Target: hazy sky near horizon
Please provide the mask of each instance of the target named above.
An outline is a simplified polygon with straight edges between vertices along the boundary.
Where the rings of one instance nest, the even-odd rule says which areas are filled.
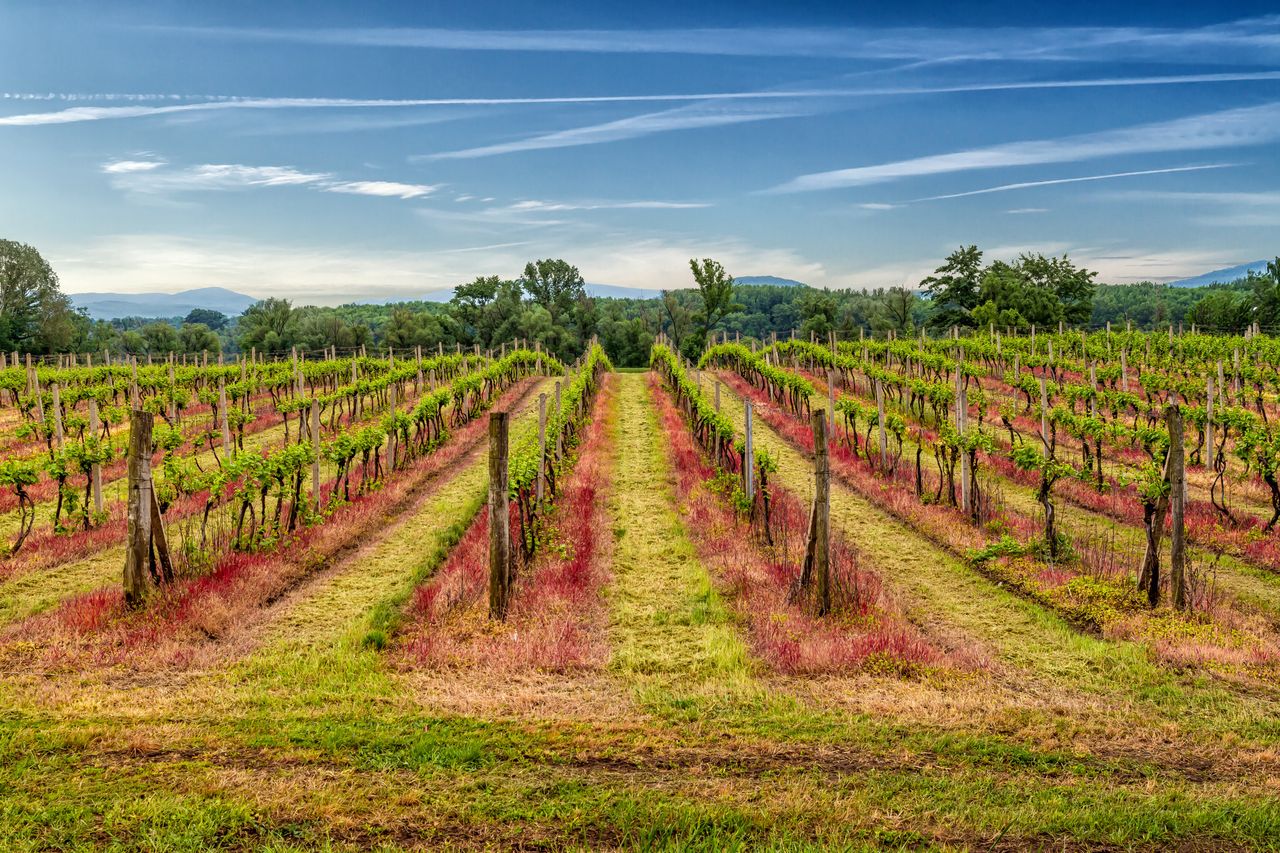
[[[588,2],[351,3],[9,2],[0,11],[0,234],[35,245],[53,262],[68,292],[171,290],[214,285],[313,302],[419,295],[488,274],[515,276],[532,257],[565,257],[591,282],[648,288],[689,286],[688,258],[716,256],[736,275],[780,275],[827,287],[912,285],[957,245],[975,243],[997,256],[1067,252],[1109,281],[1168,280],[1277,254],[1280,214],[1280,14],[1262,4],[1049,4],[908,2],[896,4],[632,3],[616,9]]]

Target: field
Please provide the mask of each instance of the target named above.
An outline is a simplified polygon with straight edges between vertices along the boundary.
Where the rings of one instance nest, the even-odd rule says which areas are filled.
[[[1280,345],[1270,338],[1107,331],[1017,336],[985,331],[956,339],[714,341],[693,364],[660,339],[647,372],[615,371],[598,343],[571,364],[516,342],[491,353],[296,354],[213,363],[16,363],[0,372],[0,845],[5,850],[643,849],[1280,850]],[[131,534],[128,447],[144,419],[154,423],[149,461],[171,564],[143,553],[140,593],[121,585]],[[830,482],[827,560],[805,556],[814,521],[816,413],[826,418]],[[506,519],[490,503],[490,413],[510,412]],[[510,524],[511,592],[494,619],[489,550]],[[1186,495],[1174,495],[1165,463],[1184,447]]]

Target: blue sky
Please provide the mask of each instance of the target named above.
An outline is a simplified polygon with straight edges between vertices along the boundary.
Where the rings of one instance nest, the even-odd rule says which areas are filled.
[[[774,274],[835,288],[913,284],[958,244],[975,243],[1004,258],[1026,250],[1071,254],[1110,281],[1167,280],[1280,253],[1280,14],[1251,4],[1080,3],[1067,10],[1021,4],[630,4],[614,10],[597,3],[10,3],[0,6],[0,236],[36,244],[55,265],[67,291],[147,291],[214,285],[320,303],[424,294],[485,274],[516,275],[528,258],[558,256],[577,264],[588,281],[645,288],[689,286],[688,257],[717,256],[736,275]]]

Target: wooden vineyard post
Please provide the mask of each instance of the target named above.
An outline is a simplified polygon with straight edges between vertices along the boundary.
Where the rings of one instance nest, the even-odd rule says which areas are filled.
[[[168,408],[168,418],[171,425],[176,426],[176,403],[175,398],[176,388],[175,369],[172,354],[170,354],[168,365],[169,399]]]
[[[94,462],[91,467],[91,487],[95,513],[99,515],[103,512],[102,483],[101,463]],[[96,398],[89,397],[89,428],[91,437],[97,439],[101,426],[98,406]]]
[[[885,422],[885,414],[884,391],[882,381],[877,378],[875,382],[875,393],[877,408],[878,432],[880,463],[882,472],[887,470],[887,436]]]
[[[62,415],[62,410],[59,385],[56,382],[51,384],[52,404],[54,425],[55,429],[55,445],[59,452],[63,450],[65,440],[64,435]]]
[[[547,393],[539,393],[539,424],[538,428],[539,444],[539,458],[536,488],[536,500],[538,504],[542,503],[544,496],[544,485],[546,478],[546,415]]]
[[[1205,465],[1211,472],[1214,468],[1214,442],[1213,419],[1214,391],[1214,381],[1211,376],[1206,379],[1206,419],[1204,431],[1205,445]]]
[[[815,454],[815,502],[807,554],[812,554],[812,572],[816,578],[818,615],[826,615],[831,609],[830,556],[829,522],[830,516],[830,469],[826,420],[820,412],[814,412],[812,420]]]
[[[1122,349],[1120,354],[1121,368],[1121,391],[1127,393],[1128,391],[1127,357],[1127,350]]]
[[[148,480],[151,497],[150,501],[151,529],[151,547],[149,551],[149,566],[151,575],[157,578],[156,567],[157,562],[160,568],[159,577],[166,582],[170,582],[174,579],[174,575],[163,521],[158,504],[154,497],[154,487],[148,471]]]
[[[561,411],[561,398],[562,390],[560,381],[556,381],[554,385],[555,411],[558,415]],[[558,432],[556,436],[555,457],[557,463],[560,459],[563,451],[562,435]]]
[[[127,470],[128,497],[127,502],[128,530],[126,558],[123,580],[125,600],[130,607],[138,607],[146,596],[152,518],[150,505],[152,501],[150,467],[154,418],[150,413],[136,410],[131,413]]]
[[[1039,379],[1041,404],[1041,434],[1044,447],[1044,454],[1046,458],[1050,455],[1050,450],[1048,426],[1048,404],[1046,380],[1042,375]]]
[[[749,502],[754,499],[754,469],[752,404],[749,400],[745,402],[745,440],[742,466],[743,468],[744,490],[746,497]]]
[[[397,448],[397,429],[395,425],[395,418],[397,411],[397,402],[396,385],[392,383],[389,390],[389,412],[391,419],[391,424],[388,437],[387,464],[388,473],[394,472]]]
[[[715,386],[714,403],[716,412],[719,413],[721,406],[721,382],[717,379]]]
[[[321,451],[319,405],[316,398],[312,397],[310,403],[311,438],[313,452],[312,471],[312,495],[317,511],[320,506],[320,461]]]
[[[967,425],[967,392],[961,365],[957,363],[956,378],[956,421],[955,425],[958,437],[963,440]],[[970,480],[971,476],[969,456],[962,443],[960,452],[961,458],[961,479],[960,486],[961,508],[967,515],[970,511]]]
[[[232,453],[232,445],[229,427],[229,418],[227,408],[227,399],[224,379],[220,377],[218,389],[219,397],[218,401],[220,422],[219,426],[222,438],[223,459],[230,460]]]
[[[1170,574],[1172,605],[1180,610],[1186,609],[1185,586],[1185,455],[1182,414],[1176,404],[1171,404],[1167,411],[1167,425],[1170,438],[1168,472],[1170,488],[1171,556]]]
[[[835,429],[835,391],[834,387],[835,381],[835,374],[833,370],[827,370],[828,399],[828,432],[834,435]]]
[[[494,412],[490,414],[489,427],[489,614],[491,619],[504,620],[507,613],[510,582],[510,523],[508,498],[508,452],[509,414],[505,412]]]

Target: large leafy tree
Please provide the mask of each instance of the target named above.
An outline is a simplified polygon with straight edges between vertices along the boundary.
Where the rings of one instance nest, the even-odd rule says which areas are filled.
[[[947,329],[954,325],[963,327],[974,326],[971,311],[981,304],[980,291],[983,276],[982,253],[974,244],[957,249],[949,255],[942,266],[938,267],[934,273],[921,281],[921,287],[931,298],[931,309],[928,322],[931,327],[937,329]]]
[[[527,262],[520,283],[533,302],[545,309],[551,321],[551,327],[543,341],[551,351],[561,358],[574,356],[580,349],[576,320],[574,316],[575,306],[586,301],[585,282],[576,267],[561,259],[546,259]]]
[[[78,337],[88,332],[89,323],[72,310],[69,298],[60,291],[58,277],[50,265],[33,246],[9,240],[0,240],[0,350],[16,350],[41,353],[72,349]]]
[[[700,350],[705,344],[709,333],[729,314],[743,310],[744,306],[733,302],[734,278],[728,274],[720,263],[712,259],[704,259],[700,262],[695,259],[690,259],[690,267],[701,298],[701,306],[693,312],[695,343]]]
[[[247,353],[253,347],[260,353],[283,352],[297,343],[298,320],[289,300],[277,298],[271,298],[254,303],[240,317],[237,325],[240,348]]]
[[[1255,319],[1264,328],[1270,331],[1280,324],[1280,256],[1268,263],[1265,272],[1252,274],[1247,278],[1253,293],[1253,300],[1255,307]]]

